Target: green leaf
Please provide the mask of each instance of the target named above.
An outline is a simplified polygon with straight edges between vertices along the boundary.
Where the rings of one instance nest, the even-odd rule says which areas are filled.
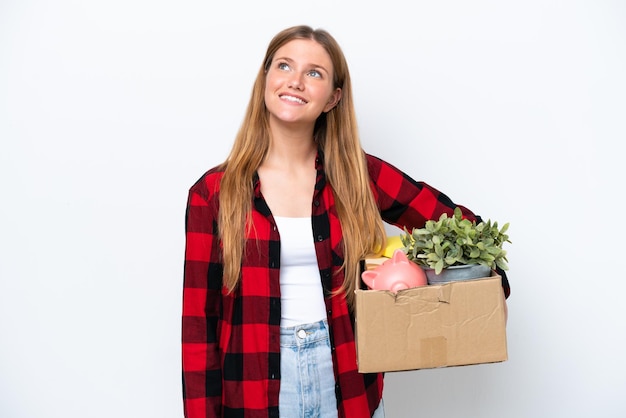
[[[440,274],[443,269],[444,265],[443,260],[439,260],[435,265],[435,272],[436,274]]]

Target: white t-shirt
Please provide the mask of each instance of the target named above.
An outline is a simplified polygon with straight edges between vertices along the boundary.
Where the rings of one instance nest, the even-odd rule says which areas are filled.
[[[281,244],[280,263],[281,327],[291,327],[301,324],[317,322],[326,318],[326,310],[312,232],[311,217],[294,218],[274,216],[280,236]]]

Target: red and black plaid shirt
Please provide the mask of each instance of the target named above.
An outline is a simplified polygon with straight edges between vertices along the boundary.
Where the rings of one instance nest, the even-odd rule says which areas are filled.
[[[186,244],[184,278],[182,336],[183,390],[185,416],[189,418],[222,417],[278,417],[280,374],[280,326],[281,314],[279,273],[280,263],[280,239],[275,221],[260,192],[259,179],[255,178],[255,192],[251,215],[254,226],[248,234],[239,287],[229,295],[222,286],[221,250],[217,233],[218,197],[222,172],[213,168],[203,175],[190,189],[186,217]],[[383,374],[360,374],[357,370],[353,318],[343,297],[328,297],[329,293],[341,286],[345,275],[339,270],[343,261],[342,232],[330,186],[326,182],[321,152],[316,160],[317,178],[312,204],[312,228],[321,280],[326,294],[325,302],[330,329],[339,417],[370,418],[381,398],[383,389]],[[427,219],[437,219],[444,212],[452,215],[455,205],[448,197],[424,183],[415,181],[388,163],[368,155],[368,166],[372,188],[384,221],[402,228],[422,227]],[[461,207],[466,216],[473,220],[474,213]],[[504,290],[508,297],[508,282]]]

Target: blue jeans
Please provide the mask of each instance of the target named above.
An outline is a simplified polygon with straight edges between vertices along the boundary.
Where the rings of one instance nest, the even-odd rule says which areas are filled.
[[[315,323],[300,325],[293,327],[281,327],[280,343],[281,347],[281,381],[279,399],[279,413],[281,417],[296,418],[337,418],[337,404],[335,392],[335,383],[329,337],[328,325],[326,319]],[[384,418],[384,410],[382,402],[374,414],[373,418]]]

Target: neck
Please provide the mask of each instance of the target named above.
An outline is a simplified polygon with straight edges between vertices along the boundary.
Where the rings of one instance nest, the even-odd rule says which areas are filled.
[[[269,165],[279,164],[285,167],[303,165],[310,166],[311,162],[315,159],[317,152],[317,147],[315,143],[311,138],[307,140],[297,141],[279,141],[272,140],[267,154],[263,164],[271,164]]]
[[[284,166],[290,166],[302,164],[309,164],[315,157],[317,153],[317,145],[313,139],[313,135],[310,129],[301,131],[272,129],[269,148],[265,162],[282,164]]]

